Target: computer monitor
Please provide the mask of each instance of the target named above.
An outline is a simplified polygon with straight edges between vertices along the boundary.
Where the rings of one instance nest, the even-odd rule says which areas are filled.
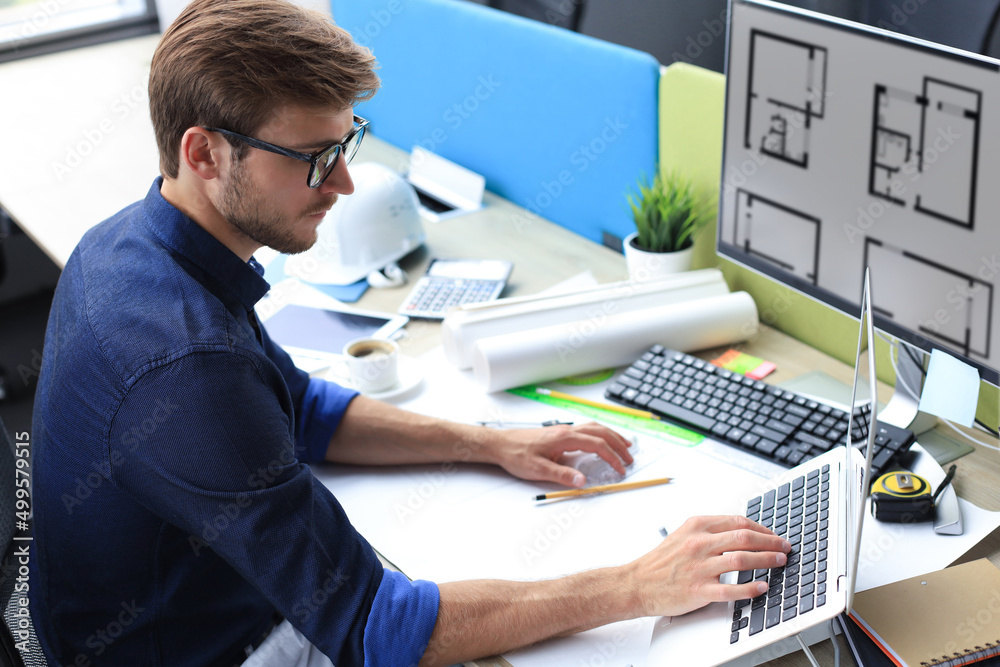
[[[731,0],[727,55],[724,151],[717,240],[717,253],[856,318],[866,266],[871,269],[876,327],[923,355],[939,348],[975,367],[984,381],[1000,385],[1000,90],[1000,61],[766,0]]]

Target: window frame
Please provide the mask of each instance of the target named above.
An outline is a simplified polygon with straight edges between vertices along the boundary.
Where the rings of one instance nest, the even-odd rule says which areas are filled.
[[[102,21],[49,33],[45,33],[8,42],[0,42],[0,63],[123,39],[157,33],[160,29],[155,0],[143,0],[146,10],[134,16]]]

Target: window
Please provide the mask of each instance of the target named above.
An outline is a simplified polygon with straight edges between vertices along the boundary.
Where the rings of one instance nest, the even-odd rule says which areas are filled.
[[[156,32],[158,27],[154,0],[0,0],[0,62],[28,56],[106,41]]]

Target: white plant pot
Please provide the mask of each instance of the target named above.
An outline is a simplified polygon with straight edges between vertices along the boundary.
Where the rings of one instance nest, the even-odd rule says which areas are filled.
[[[623,248],[630,280],[637,282],[655,280],[690,269],[693,255],[693,245],[681,251],[671,252],[650,252],[637,247],[632,243],[638,234],[632,233],[623,240]]]

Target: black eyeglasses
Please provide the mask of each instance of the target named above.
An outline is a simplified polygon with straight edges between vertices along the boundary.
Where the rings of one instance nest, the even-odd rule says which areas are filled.
[[[354,127],[343,141],[311,154],[307,154],[289,149],[222,128],[206,127],[204,129],[238,139],[252,147],[306,162],[311,165],[307,177],[308,188],[316,188],[322,185],[336,166],[340,155],[344,154],[345,164],[349,164],[359,148],[369,122],[359,116],[353,116]]]

